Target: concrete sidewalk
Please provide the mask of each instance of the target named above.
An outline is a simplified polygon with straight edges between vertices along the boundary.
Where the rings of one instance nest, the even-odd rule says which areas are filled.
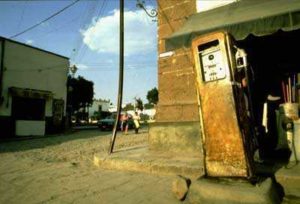
[[[148,149],[148,146],[137,146],[133,147],[121,149],[110,155],[106,153],[101,153],[94,155],[94,164],[103,169],[127,171],[132,171],[156,174],[157,175],[181,175],[194,180],[203,175],[203,160],[199,154],[199,156],[187,157],[169,153],[161,152],[154,152]],[[283,202],[284,203],[300,203],[300,164],[287,168],[284,166],[276,163],[272,165],[267,165],[263,164],[259,167],[259,171],[261,174],[274,175],[277,182],[281,184],[284,189],[285,196]]]
[[[203,174],[203,167],[201,155],[197,156],[190,157],[186,157],[174,154],[162,152],[153,152],[149,150],[147,146],[137,146],[134,147],[118,150],[109,156],[107,153],[102,153],[94,155],[94,164],[99,167],[104,169],[108,169],[121,170],[142,172],[163,175],[180,175],[195,179],[199,177]]]
[[[300,204],[300,165],[299,163],[296,165],[291,166],[289,167],[285,167],[285,166],[280,169],[275,173],[275,177],[277,181],[278,182],[283,186],[285,193],[285,195],[294,196],[294,197],[298,197]]]

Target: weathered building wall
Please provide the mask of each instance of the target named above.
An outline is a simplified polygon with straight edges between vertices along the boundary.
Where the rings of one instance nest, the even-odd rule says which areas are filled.
[[[89,110],[89,117],[93,116],[96,114],[94,113],[99,111],[99,107],[101,107],[101,112],[109,112],[110,102],[108,101],[103,100],[99,99],[101,100],[94,100],[92,105],[93,106],[89,107],[88,112]]]
[[[1,79],[0,122],[1,137],[13,136],[14,134],[23,135],[17,132],[27,133],[30,129],[33,132],[38,132],[39,135],[46,131],[48,133],[57,131],[61,131],[64,127],[64,123],[63,121],[58,124],[54,124],[53,107],[54,101],[61,100],[63,101],[63,109],[62,116],[66,116],[66,97],[67,89],[66,84],[69,65],[69,59],[65,57],[36,48],[17,42],[3,38],[0,38],[0,42],[5,45],[0,49],[4,54],[0,61],[2,66],[3,74]],[[13,86],[22,89],[28,89],[49,92],[53,95],[42,100],[45,100],[45,108],[44,119],[38,120],[34,119],[25,121],[20,119],[16,119],[12,116],[13,108],[13,97],[10,91]],[[30,98],[29,96],[24,98]],[[33,131],[39,129],[39,131]]]
[[[172,55],[165,58],[160,55],[165,52],[165,38],[169,36],[180,28],[186,20],[188,16],[197,12],[196,7],[196,0],[157,0],[158,14],[158,53],[160,57],[158,59],[158,76],[159,102],[157,108],[156,123],[150,126],[150,132],[149,141],[151,149],[172,151],[184,153],[195,153],[201,151],[201,143],[198,105],[193,64],[192,52],[190,48],[183,48],[173,51]]]
[[[69,60],[40,50],[10,41],[5,41],[4,71],[3,76],[3,90],[2,94],[4,97],[4,104],[9,104],[1,106],[0,115],[11,116],[11,101],[6,101],[11,99],[8,93],[10,87],[16,87],[40,90],[51,91],[54,99],[63,99],[65,104],[63,109],[66,109],[66,96],[67,90],[66,83],[69,64]],[[52,117],[52,99],[46,100],[46,110],[45,117]]]

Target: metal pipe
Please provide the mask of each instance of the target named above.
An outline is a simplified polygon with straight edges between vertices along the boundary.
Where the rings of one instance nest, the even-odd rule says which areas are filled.
[[[119,67],[119,82],[118,93],[117,112],[117,117],[114,124],[113,132],[112,137],[110,143],[109,152],[107,153],[111,154],[113,151],[115,141],[117,133],[117,128],[119,123],[121,110],[122,108],[123,87],[124,69],[124,0],[120,0],[120,28],[119,33],[120,37],[119,42],[120,40]]]

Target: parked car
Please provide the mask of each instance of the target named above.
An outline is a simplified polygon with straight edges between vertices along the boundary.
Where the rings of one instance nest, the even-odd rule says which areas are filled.
[[[99,120],[98,123],[98,127],[102,130],[112,130],[114,126],[116,115],[111,115],[104,119]],[[129,115],[128,125],[128,129],[133,129],[134,127],[134,123],[131,115]],[[122,129],[121,128],[121,121],[119,121],[119,123],[117,127],[118,130]],[[122,118],[122,113],[121,116]]]
[[[97,118],[92,117],[90,118],[89,119],[89,124],[94,125],[98,124],[98,122]]]
[[[79,124],[82,125],[88,124],[88,121],[86,120],[79,120]]]
[[[108,117],[107,118],[99,120],[98,123],[98,127],[102,130],[112,130],[113,128],[115,119]]]

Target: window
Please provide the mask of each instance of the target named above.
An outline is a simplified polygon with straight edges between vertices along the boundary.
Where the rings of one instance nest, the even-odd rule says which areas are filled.
[[[12,115],[15,119],[20,120],[44,120],[45,116],[45,99],[39,99],[20,97],[13,97],[12,104]]]

